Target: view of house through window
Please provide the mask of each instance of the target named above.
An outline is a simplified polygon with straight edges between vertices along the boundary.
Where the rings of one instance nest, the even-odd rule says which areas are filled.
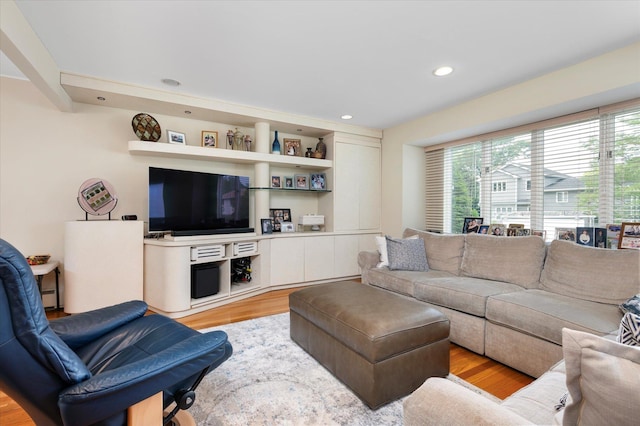
[[[465,217],[482,217],[485,224],[518,224],[532,230],[545,231],[547,241],[554,239],[559,229],[582,227],[603,227],[608,223],[640,222],[640,107],[631,110],[602,114],[558,125],[538,128],[533,126],[525,132],[448,147],[426,153],[428,163],[433,168],[433,158],[445,164],[437,167],[436,174],[443,174],[436,188],[430,187],[427,193],[427,201],[442,197],[443,209],[427,209],[427,223],[436,223],[432,215],[441,215],[442,233],[461,233]],[[428,178],[433,178],[434,170],[426,170]]]

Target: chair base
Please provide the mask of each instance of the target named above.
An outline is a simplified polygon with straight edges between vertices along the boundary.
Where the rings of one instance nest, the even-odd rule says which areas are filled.
[[[163,401],[163,393],[160,392],[128,408],[127,425],[132,426],[162,425],[164,416],[168,414],[168,412],[163,413],[162,409]],[[197,426],[191,414],[184,410],[178,411],[169,424],[173,426]]]

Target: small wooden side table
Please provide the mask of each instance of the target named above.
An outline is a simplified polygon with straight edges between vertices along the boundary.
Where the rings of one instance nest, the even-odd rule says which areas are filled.
[[[52,272],[55,272],[56,296],[56,309],[60,309],[59,300],[59,261],[51,260],[46,263],[39,265],[30,265],[30,266],[35,277],[38,285],[40,295],[42,298],[42,281],[44,276]]]

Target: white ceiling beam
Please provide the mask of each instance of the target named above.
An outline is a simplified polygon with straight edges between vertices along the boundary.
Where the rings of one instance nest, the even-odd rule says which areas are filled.
[[[64,112],[73,112],[73,102],[60,84],[60,72],[54,60],[26,20],[13,0],[1,0],[0,5],[0,49],[27,78],[60,110]]]

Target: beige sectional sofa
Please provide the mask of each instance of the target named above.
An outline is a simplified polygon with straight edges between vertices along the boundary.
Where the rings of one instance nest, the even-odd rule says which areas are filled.
[[[586,247],[565,241],[552,241],[548,246],[538,236],[518,237],[497,237],[477,234],[446,235],[406,229],[402,237],[417,235],[423,239],[429,271],[392,270],[387,267],[377,267],[380,257],[378,252],[361,252],[358,259],[364,283],[408,296],[432,305],[448,317],[451,324],[450,338],[452,342],[505,364],[534,377],[539,377],[562,359],[562,329],[567,328],[601,336],[617,332],[622,316],[619,305],[640,292],[640,252],[635,250],[609,250]]]

